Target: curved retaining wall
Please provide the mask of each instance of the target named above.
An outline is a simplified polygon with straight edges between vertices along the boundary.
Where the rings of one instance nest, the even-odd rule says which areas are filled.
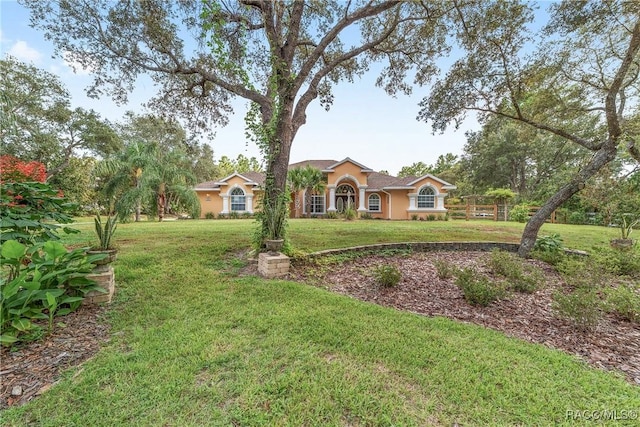
[[[385,243],[359,246],[347,248],[331,249],[312,253],[307,255],[309,258],[353,252],[392,250],[410,250],[418,252],[447,251],[490,251],[497,249],[509,252],[516,253],[520,245],[516,243],[492,242],[405,242],[401,243]],[[565,249],[565,253],[575,255],[588,256],[587,252]]]
[[[445,251],[491,251],[495,249],[499,249],[509,252],[517,252],[520,244],[514,243],[492,242],[403,242],[401,243],[387,243],[367,245],[345,248],[333,249],[325,250],[308,254],[308,257],[315,257],[353,252],[373,251],[390,250],[388,249],[401,250],[412,250],[418,252]]]

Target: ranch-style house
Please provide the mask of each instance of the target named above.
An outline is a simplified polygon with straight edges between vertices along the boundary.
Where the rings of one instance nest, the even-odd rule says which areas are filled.
[[[419,177],[405,177],[401,178],[379,173],[349,158],[340,161],[330,160],[310,160],[291,164],[288,170],[309,165],[321,170],[326,180],[325,190],[324,194],[311,194],[310,204],[294,202],[304,200],[306,195],[304,190],[297,194],[292,194],[290,212],[292,217],[305,216],[308,204],[311,216],[323,216],[330,212],[340,213],[349,207],[356,209],[359,215],[367,214],[375,218],[399,220],[405,220],[417,217],[424,218],[429,215],[443,216],[447,211],[445,207],[445,197],[455,186],[435,176],[429,174]],[[239,214],[252,214],[258,205],[264,181],[264,173],[248,172],[243,174],[235,173],[220,180],[200,183],[195,187],[201,206],[201,217],[208,215],[229,215],[235,212]]]

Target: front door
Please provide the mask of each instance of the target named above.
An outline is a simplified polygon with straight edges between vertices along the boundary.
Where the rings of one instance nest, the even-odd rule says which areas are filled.
[[[351,185],[346,184],[342,184],[337,188],[336,193],[336,208],[338,212],[343,213],[348,207],[355,208],[356,204],[355,195],[355,191]]]

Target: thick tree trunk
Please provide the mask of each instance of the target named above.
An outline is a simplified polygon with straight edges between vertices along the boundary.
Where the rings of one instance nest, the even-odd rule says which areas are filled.
[[[549,216],[567,200],[584,188],[584,183],[598,172],[603,167],[616,158],[616,145],[614,141],[610,140],[604,144],[602,148],[595,153],[591,160],[577,175],[571,182],[560,188],[531,218],[525,227],[521,240],[518,255],[522,257],[527,257],[533,248],[537,239],[538,232]]]

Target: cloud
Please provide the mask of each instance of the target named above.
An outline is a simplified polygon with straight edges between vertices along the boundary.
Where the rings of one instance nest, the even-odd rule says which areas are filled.
[[[28,62],[32,62],[37,63],[41,61],[42,55],[39,51],[29,46],[27,42],[22,40],[17,40],[12,46],[7,53],[12,56],[22,61]]]

